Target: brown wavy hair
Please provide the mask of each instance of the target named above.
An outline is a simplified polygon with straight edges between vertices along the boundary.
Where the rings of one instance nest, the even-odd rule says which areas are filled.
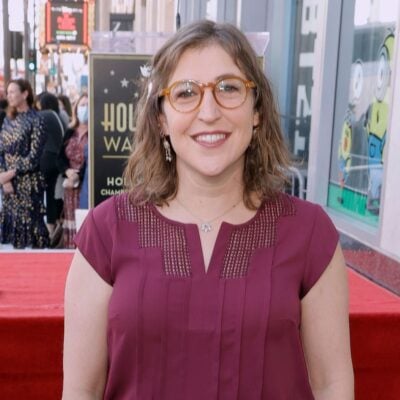
[[[159,116],[163,113],[163,98],[159,98],[160,91],[168,85],[168,80],[173,73],[183,53],[189,49],[203,48],[213,44],[220,45],[231,57],[247,78],[256,83],[254,108],[259,114],[259,125],[255,130],[251,144],[246,151],[243,175],[244,187],[244,201],[247,207],[254,209],[257,205],[254,201],[254,193],[259,201],[272,197],[282,190],[286,181],[286,171],[289,164],[289,155],[282,135],[279,116],[270,84],[263,71],[255,53],[245,35],[231,24],[208,21],[199,21],[183,27],[160,48],[153,58],[151,65],[152,71],[147,81],[143,82],[142,93],[136,109],[136,131],[133,138],[132,152],[128,160],[124,173],[124,180],[132,201],[136,203],[152,202],[158,205],[166,204],[176,196],[178,187],[178,178],[174,156],[172,162],[167,162],[162,142]]]
[[[33,107],[34,98],[32,86],[28,80],[20,78],[16,79],[13,79],[8,82],[7,87],[7,91],[10,84],[14,83],[15,84],[19,87],[21,93],[27,91],[28,93],[26,100],[26,102],[29,108]],[[18,114],[17,108],[9,106],[7,109],[7,114],[9,118],[14,119],[15,119]]]

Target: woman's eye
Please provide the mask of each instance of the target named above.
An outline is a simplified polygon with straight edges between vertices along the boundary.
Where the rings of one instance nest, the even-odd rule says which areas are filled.
[[[175,88],[174,95],[173,97],[178,100],[181,99],[189,99],[195,97],[199,95],[199,89],[195,86],[189,83],[185,83]]]
[[[218,85],[218,91],[223,92],[235,92],[239,91],[239,87],[237,85],[229,83],[228,83],[223,82]]]
[[[188,88],[187,89],[181,90],[176,93],[176,97],[179,98],[186,98],[191,97],[196,95],[196,94],[192,89]]]

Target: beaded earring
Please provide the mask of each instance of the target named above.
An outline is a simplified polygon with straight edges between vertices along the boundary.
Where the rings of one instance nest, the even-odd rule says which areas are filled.
[[[165,158],[167,162],[172,162],[172,155],[171,146],[169,142],[165,136],[163,138],[163,145],[165,152]]]

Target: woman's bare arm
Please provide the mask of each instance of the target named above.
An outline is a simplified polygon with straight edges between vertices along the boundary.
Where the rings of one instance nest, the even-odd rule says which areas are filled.
[[[354,381],[351,357],[348,312],[348,277],[342,252],[339,244],[329,265],[317,282],[302,301],[302,325],[301,330],[305,356],[310,378],[311,387],[316,400],[354,400]]]
[[[112,289],[94,270],[79,251],[78,249],[75,254],[68,274],[65,295],[64,357],[63,362],[64,373],[63,392],[63,400],[86,400],[102,399],[106,380],[107,366],[107,344],[106,337],[108,305]]]

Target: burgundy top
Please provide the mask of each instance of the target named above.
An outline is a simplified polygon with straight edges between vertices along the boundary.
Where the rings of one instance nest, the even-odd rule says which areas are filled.
[[[225,222],[221,224],[207,273],[204,265],[198,228],[196,224],[185,224],[167,219],[152,205],[134,206],[129,202],[127,195],[123,194],[109,199],[90,211],[76,239],[77,246],[94,269],[113,289],[108,312],[108,342],[109,368],[104,399],[118,400],[233,400],[307,400],[314,399],[309,384],[300,337],[300,301],[320,277],[332,258],[338,239],[338,235],[331,221],[321,207],[283,194],[274,200],[264,202],[254,217],[245,224],[233,225]]]

